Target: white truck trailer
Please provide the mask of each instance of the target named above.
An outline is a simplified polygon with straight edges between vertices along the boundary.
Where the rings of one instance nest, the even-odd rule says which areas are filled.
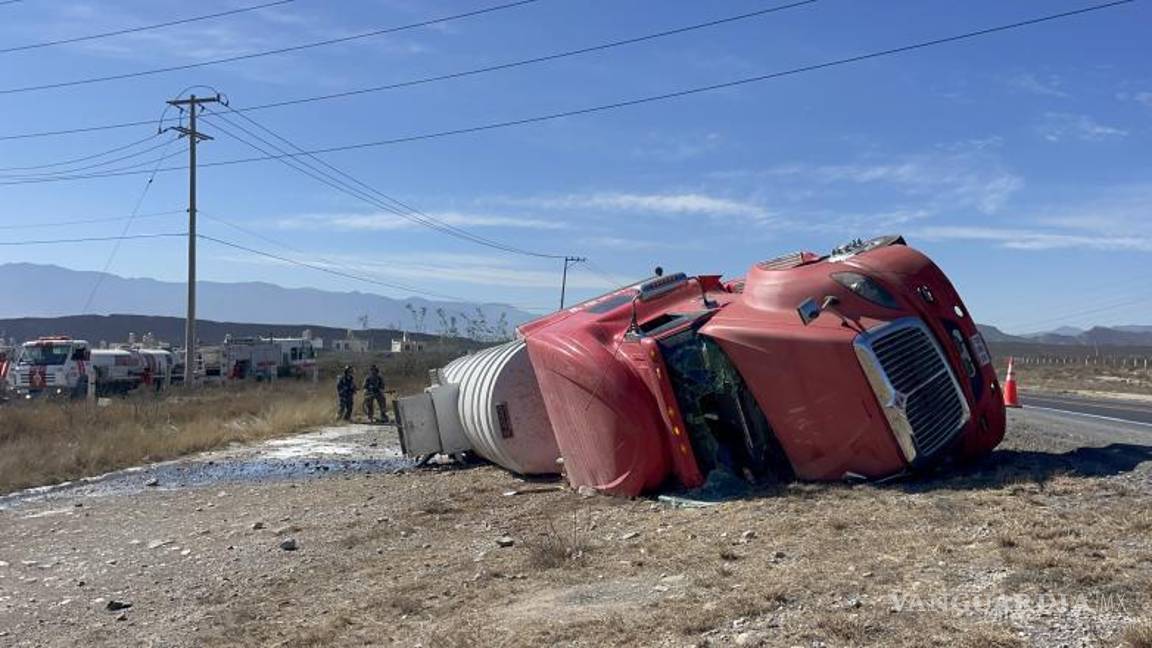
[[[316,367],[316,354],[311,340],[306,338],[272,338],[271,342],[279,347],[280,359],[278,370],[278,376],[288,378],[295,378],[312,377]]]
[[[132,350],[124,349],[96,349],[91,352],[91,362],[95,372],[98,395],[125,394],[139,387],[143,381],[145,372],[145,365],[139,354]]]

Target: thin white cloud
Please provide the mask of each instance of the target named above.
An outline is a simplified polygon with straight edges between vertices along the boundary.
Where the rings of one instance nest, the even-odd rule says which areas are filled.
[[[922,211],[926,209],[974,208],[983,213],[994,213],[1003,208],[1010,198],[1023,188],[1024,180],[1020,176],[1001,169],[981,157],[965,154],[943,156],[914,156],[895,161],[830,165],[793,164],[774,167],[759,173],[762,178],[786,178],[793,192],[797,183],[807,182],[825,185],[848,184],[889,186],[908,196],[915,197],[920,204],[912,207],[903,207],[899,211]]]
[[[816,232],[837,236],[853,236],[876,235],[897,232],[930,219],[934,214],[925,210],[881,210],[876,211],[840,212],[825,210],[793,213],[790,219],[774,223],[776,229],[803,232]]]
[[[732,216],[762,219],[770,215],[762,205],[700,193],[591,193],[537,198],[502,199],[502,201],[544,209],[569,210],[589,210],[648,213],[666,215],[690,215]]]
[[[633,251],[637,250],[670,249],[680,247],[667,242],[612,236],[593,236],[581,238],[578,242],[581,246],[598,249],[629,250]]]
[[[488,287],[497,286],[522,289],[558,289],[560,280],[560,268],[544,269],[522,265],[505,257],[431,252],[427,253],[399,254],[391,253],[379,256],[317,253],[314,257],[297,259],[315,266],[383,281],[394,281],[416,286],[427,286],[434,277],[434,284],[463,284]],[[586,273],[569,272],[567,280],[570,289],[602,290],[610,285],[605,278]],[[237,263],[293,267],[293,265],[280,260],[252,255],[221,254],[213,260]]]
[[[1065,98],[1070,95],[1060,88],[1062,84],[1059,77],[1055,75],[1048,75],[1043,78],[1031,73],[1021,73],[1008,77],[1007,82],[1011,87],[1019,91],[1036,95]]]
[[[1125,137],[1129,134],[1126,130],[1116,127],[1100,123],[1088,115],[1067,113],[1050,112],[1045,114],[1037,128],[1039,134],[1044,139],[1053,142],[1058,142],[1072,140],[1091,142],[1097,142],[1117,139]]]
[[[119,59],[140,61],[155,66],[158,62],[179,63],[228,57],[342,37],[362,32],[367,28],[361,24],[338,24],[328,12],[294,6],[271,7],[226,18],[213,19],[76,43],[69,46],[87,54]],[[61,10],[54,13],[51,20],[35,25],[35,37],[26,41],[61,39],[157,23],[163,19],[150,12],[141,12],[88,3],[62,3]],[[401,35],[390,38],[369,38],[321,48],[314,51],[335,52],[356,47],[369,49],[373,53],[402,57],[426,53],[429,48],[423,43]],[[306,58],[283,55],[248,62],[247,66],[256,66],[256,73],[239,68],[238,74],[262,79],[279,68],[306,66],[314,56]],[[323,87],[332,85],[330,80],[324,78]]]
[[[650,135],[645,143],[632,149],[633,156],[664,162],[682,162],[702,156],[716,151],[722,146],[724,139],[720,133],[711,132],[701,135],[680,135],[676,136],[656,135]]]
[[[336,213],[334,214],[309,214],[286,217],[276,221],[277,228],[286,229],[304,229],[311,230],[324,229],[340,231],[381,231],[414,229],[424,226],[391,213]],[[494,228],[508,228],[550,230],[567,229],[569,224],[560,221],[485,214],[475,214],[452,211],[427,214],[438,222],[461,227]]]
[[[939,147],[942,150],[954,153],[977,153],[994,150],[1000,148],[1004,145],[1004,137],[997,135],[992,135],[984,137],[974,138],[941,144]]]
[[[932,226],[919,228],[908,233],[918,237],[931,240],[972,240],[998,243],[1003,248],[1026,250],[1046,250],[1066,248],[1073,248],[1099,250],[1120,250],[1152,252],[1152,238],[1141,236],[1103,236],[1017,228],[1004,228],[988,226]]]
[[[1084,190],[1048,192],[1047,203],[1016,210],[1012,220],[1018,225],[1012,227],[969,219],[952,221],[959,224],[938,224],[928,223],[906,230],[910,235],[935,240],[964,240],[991,243],[999,247],[1022,250],[1080,249],[1085,250],[1152,252],[1152,234],[1148,233],[1147,223],[1152,221],[1152,184],[1103,186],[1095,190],[1092,195],[1084,196]]]
[[[1127,236],[1133,233],[1145,233],[1148,229],[1148,223],[1152,222],[1152,184],[1136,184],[1134,185],[1108,186],[1096,190],[1097,195],[1083,198],[1074,202],[1061,201],[1040,211],[1040,215],[1032,219],[1038,224],[1106,236]]]

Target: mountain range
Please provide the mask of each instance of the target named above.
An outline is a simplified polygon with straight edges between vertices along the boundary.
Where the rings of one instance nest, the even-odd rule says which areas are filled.
[[[198,283],[197,319],[237,322],[360,329],[372,326],[437,332],[442,329],[436,310],[441,308],[447,317],[456,316],[459,332],[466,333],[466,318],[478,319],[477,308],[489,323],[496,323],[503,314],[510,327],[534,318],[533,314],[502,304],[435,301],[419,298],[395,299],[372,293],[327,291],[310,288],[287,288],[263,282],[226,283],[203,281]],[[186,284],[66,269],[58,266],[24,263],[0,264],[0,319],[69,316],[80,314],[106,315],[115,313],[154,316],[184,317],[186,310]],[[91,308],[83,308],[99,281],[99,290]]]
[[[1061,327],[1048,331],[1017,335],[1007,334],[994,326],[983,324],[977,326],[988,343],[1037,344],[1087,346],[1152,346],[1152,326],[1142,325],[1125,325],[1108,327],[1096,326],[1085,330],[1073,327]]]

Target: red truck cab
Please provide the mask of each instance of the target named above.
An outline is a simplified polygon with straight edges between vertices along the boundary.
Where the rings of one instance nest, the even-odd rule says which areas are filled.
[[[989,452],[1004,437],[1005,417],[1001,394],[986,346],[955,289],[935,264],[896,236],[851,243],[825,256],[802,252],[755,264],[743,279],[724,282],[717,276],[664,275],[630,286],[520,326],[571,483],[629,497],[672,484],[694,489],[716,474],[732,476],[754,483],[795,478],[807,480],[880,479],[956,457],[970,458]]]

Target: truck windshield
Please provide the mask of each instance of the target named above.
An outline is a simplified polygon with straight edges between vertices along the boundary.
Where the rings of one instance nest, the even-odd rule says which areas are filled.
[[[668,371],[668,375],[701,471],[711,480],[718,477],[710,473],[717,471],[755,484],[777,480],[786,481],[791,479],[791,468],[765,416],[745,385],[741,376],[717,342],[690,329],[661,339],[659,343]]]
[[[23,364],[57,366],[65,364],[71,353],[71,345],[31,345],[22,347],[19,362]]]

